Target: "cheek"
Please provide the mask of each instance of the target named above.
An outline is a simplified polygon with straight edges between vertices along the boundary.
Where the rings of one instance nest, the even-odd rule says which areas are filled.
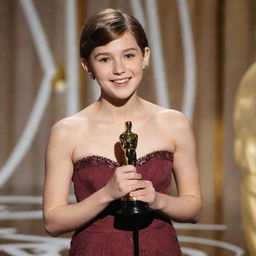
[[[94,72],[95,76],[100,79],[102,79],[106,78],[109,74],[110,71],[108,67],[106,66],[104,67],[95,67]]]
[[[141,62],[139,61],[134,63],[131,65],[131,67],[134,73],[138,74],[142,74],[143,72],[143,67]]]

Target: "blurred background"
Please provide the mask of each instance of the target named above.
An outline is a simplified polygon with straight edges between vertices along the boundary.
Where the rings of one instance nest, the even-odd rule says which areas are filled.
[[[49,237],[44,230],[42,220],[42,195],[44,179],[44,155],[50,128],[55,122],[84,108],[97,99],[99,92],[97,84],[89,80],[80,66],[79,53],[79,36],[83,25],[91,14],[104,8],[118,8],[133,15],[141,21],[147,33],[152,53],[150,65],[139,90],[142,97],[157,104],[182,111],[190,118],[195,132],[204,204],[203,214],[198,224],[175,224],[184,253],[191,255],[203,256],[256,255],[253,246],[256,242],[251,238],[256,227],[255,223],[245,223],[253,228],[251,233],[247,232],[243,221],[240,186],[249,169],[239,163],[244,160],[241,148],[235,155],[235,122],[249,126],[255,124],[255,118],[250,111],[240,113],[240,117],[249,116],[247,125],[234,114],[239,101],[238,88],[244,85],[243,78],[256,59],[256,0],[250,0],[49,0],[0,0],[0,239],[0,255],[26,256],[31,255],[67,255],[71,233],[54,239]],[[256,87],[256,72],[255,69],[249,83]],[[256,156],[256,147],[251,152]],[[246,96],[252,96],[256,94],[250,93]]]

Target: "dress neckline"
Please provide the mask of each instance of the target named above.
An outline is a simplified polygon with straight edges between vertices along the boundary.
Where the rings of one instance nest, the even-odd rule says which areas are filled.
[[[122,165],[118,162],[107,157],[98,155],[91,155],[82,158],[78,160],[73,164],[74,168],[74,170],[78,170],[86,166],[91,165],[104,165],[110,168],[110,169],[114,169]],[[173,161],[173,152],[166,150],[160,150],[156,151],[153,151],[137,159],[136,167],[140,166],[154,159],[165,160]]]

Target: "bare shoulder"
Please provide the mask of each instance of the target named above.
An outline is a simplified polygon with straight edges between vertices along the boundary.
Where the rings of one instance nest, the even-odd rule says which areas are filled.
[[[159,111],[157,112],[156,119],[159,124],[160,125],[164,127],[168,127],[168,129],[187,129],[191,127],[190,121],[185,114],[181,112],[176,110],[163,108],[159,108]]]
[[[78,127],[79,127],[80,120],[74,116],[70,117],[68,117],[61,120],[60,120],[53,125],[51,129],[51,136],[56,136],[60,138],[68,138],[71,134],[72,136],[72,131]]]
[[[52,126],[49,137],[47,145],[46,154],[47,166],[51,166],[53,162],[54,163],[62,163],[67,162],[65,163],[71,164],[73,155],[75,151],[77,145],[81,139],[81,135],[86,125],[86,115],[85,117],[80,113],[71,116],[63,119],[57,122]]]
[[[50,135],[50,139],[54,139],[54,141],[65,142],[65,143],[72,142],[70,141],[75,142],[75,140],[84,129],[86,129],[86,125],[88,124],[88,119],[83,110],[83,111],[80,112],[74,115],[60,120],[53,125],[51,129]]]
[[[150,114],[150,122],[154,122],[156,125],[164,128],[168,128],[168,130],[173,129],[179,129],[183,128],[187,129],[191,127],[190,122],[190,121],[185,114],[179,111],[171,109],[168,109],[152,103],[150,102],[144,101],[147,110]]]

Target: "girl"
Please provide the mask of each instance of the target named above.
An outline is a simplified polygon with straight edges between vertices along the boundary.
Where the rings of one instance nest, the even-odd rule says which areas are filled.
[[[82,32],[80,45],[81,65],[92,79],[96,79],[101,89],[101,94],[98,100],[75,115],[64,119],[56,123],[52,128],[46,154],[46,174],[44,194],[44,216],[45,228],[50,235],[56,236],[69,231],[76,231],[73,236],[69,255],[82,256],[120,255],[129,256],[133,255],[132,232],[118,229],[114,225],[114,205],[116,201],[127,194],[149,205],[152,219],[140,232],[140,255],[181,256],[180,247],[171,220],[182,222],[197,222],[201,208],[201,200],[199,178],[195,154],[195,144],[192,131],[188,119],[180,112],[163,108],[144,100],[138,96],[137,90],[143,76],[143,70],[149,66],[150,51],[145,33],[139,22],[133,17],[118,10],[107,9],[92,15]],[[120,165],[115,146],[119,140],[119,136],[125,129],[124,125],[127,120],[132,122],[134,131],[138,136],[137,154],[138,158],[136,166],[128,165]],[[68,204],[69,188],[73,180],[77,203],[73,204]],[[170,189],[172,170],[176,181],[178,196],[170,196]]]

